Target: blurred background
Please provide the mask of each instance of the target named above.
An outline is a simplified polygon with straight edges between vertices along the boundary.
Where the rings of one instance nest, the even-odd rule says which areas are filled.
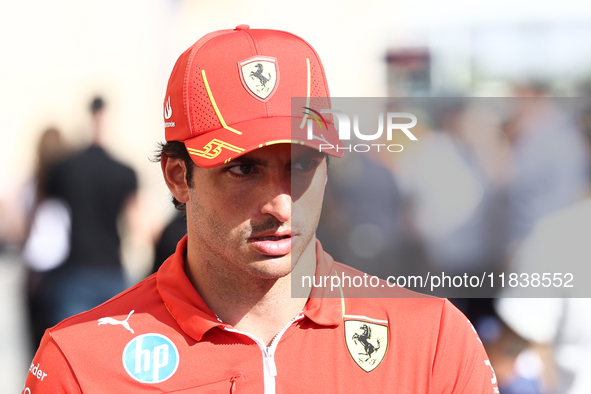
[[[126,287],[151,273],[163,251],[156,247],[160,239],[178,239],[178,230],[162,230],[176,219],[158,164],[150,161],[158,142],[163,140],[162,106],[168,76],[178,55],[205,33],[246,23],[253,28],[273,28],[292,32],[311,42],[322,58],[333,96],[498,97],[587,96],[591,75],[591,2],[567,0],[557,4],[534,1],[499,0],[493,3],[424,0],[327,1],[277,2],[273,1],[107,0],[96,2],[30,0],[0,3],[0,124],[0,244],[0,332],[5,343],[0,349],[0,380],[4,393],[21,391],[35,346],[30,310],[44,311],[43,285],[65,258],[68,241],[53,230],[52,240],[33,242],[45,222],[67,234],[77,228],[74,208],[56,204],[49,197],[58,177],[50,169],[90,144],[98,147],[130,174],[125,182],[128,193],[116,198],[117,227],[120,235],[121,259]],[[464,257],[466,265],[483,255],[487,264],[504,267],[544,217],[585,199],[588,188],[587,160],[584,112],[553,118],[557,127],[541,128],[527,122],[528,115],[548,112],[524,108],[506,119],[491,119],[484,127],[492,133],[469,133],[457,125],[466,108],[451,105],[448,113],[422,134],[420,149],[408,149],[402,157],[369,162],[365,168],[385,185],[383,205],[395,224],[388,229],[404,246],[393,252],[410,262],[400,267],[445,265]],[[577,379],[576,367],[560,364],[565,359],[591,370],[590,312],[586,303],[574,323],[559,306],[552,307],[554,328],[543,334],[528,335],[526,324],[512,324],[510,311],[532,308],[491,303],[476,305],[477,328],[487,347],[502,387],[513,393],[590,392],[591,386]],[[438,192],[445,192],[446,202],[459,200],[438,182],[434,171],[443,168],[427,159],[442,146],[450,148],[438,157],[457,178],[455,190],[463,199],[444,218],[430,216],[442,210]],[[358,222],[357,234],[373,234],[377,224]],[[373,252],[361,245],[355,253],[362,258],[371,259]],[[96,113],[90,105],[97,96],[105,103]],[[420,162],[425,176],[407,170],[416,167]],[[507,234],[507,238],[490,237],[486,231]],[[456,302],[470,316],[473,307]],[[496,230],[481,227],[495,219]],[[560,154],[551,148],[567,144]],[[548,181],[548,168],[558,168]],[[482,239],[493,239],[493,245],[483,244]],[[431,229],[429,220],[442,225]],[[29,242],[33,252],[25,253]]]

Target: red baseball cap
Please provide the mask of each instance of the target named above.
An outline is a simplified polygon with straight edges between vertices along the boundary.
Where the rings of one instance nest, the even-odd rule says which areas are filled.
[[[209,168],[217,166],[258,148],[277,143],[295,143],[321,150],[338,158],[344,154],[331,117],[324,115],[323,129],[308,140],[306,122],[318,119],[320,109],[330,108],[329,92],[323,67],[316,52],[307,42],[292,34],[281,31],[258,29],[250,29],[248,25],[240,25],[232,30],[223,30],[210,33],[200,39],[183,53],[176,62],[170,77],[164,102],[165,140],[183,142],[195,163],[200,167]],[[299,111],[292,111],[292,97],[302,99]]]

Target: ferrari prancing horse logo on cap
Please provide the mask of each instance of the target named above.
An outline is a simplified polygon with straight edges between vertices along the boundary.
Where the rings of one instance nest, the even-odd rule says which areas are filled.
[[[239,63],[239,67],[241,80],[245,88],[256,98],[262,101],[269,99],[276,89],[279,75],[277,67],[277,63],[276,58],[260,56],[255,56]]]

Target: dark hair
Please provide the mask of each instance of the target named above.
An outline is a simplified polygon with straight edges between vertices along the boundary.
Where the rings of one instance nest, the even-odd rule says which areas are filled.
[[[105,103],[102,97],[98,96],[92,100],[90,107],[90,110],[93,116],[104,108],[105,104]]]
[[[163,156],[172,159],[181,159],[185,163],[186,171],[186,180],[189,187],[193,187],[192,177],[193,171],[196,166],[190,157],[184,143],[177,141],[167,141],[169,142],[159,144],[158,149],[153,159],[154,162],[160,162]],[[172,201],[176,209],[186,213],[186,204],[180,202],[172,195]]]

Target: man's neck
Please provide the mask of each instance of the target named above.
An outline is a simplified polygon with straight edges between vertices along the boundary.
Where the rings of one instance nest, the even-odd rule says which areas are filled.
[[[291,287],[292,279],[304,275],[314,276],[316,266],[316,259],[315,242],[311,242],[309,246],[300,257],[294,269],[289,275],[276,279],[266,279],[256,278],[247,274],[224,271],[220,272],[212,268],[210,262],[202,261],[190,261],[187,255],[185,270],[192,283],[208,306],[218,317],[223,322],[232,326],[236,329],[255,336],[268,345],[276,334],[303,310],[308,298],[292,298]]]
[[[236,329],[255,336],[268,345],[278,332],[293,319],[304,309],[307,299],[299,298],[300,299],[292,298],[289,288],[290,282],[290,276],[277,280],[271,288],[263,295],[256,298],[232,300],[225,299],[221,300],[219,309],[214,307],[219,313],[216,313],[221,320],[226,323],[231,325]]]

